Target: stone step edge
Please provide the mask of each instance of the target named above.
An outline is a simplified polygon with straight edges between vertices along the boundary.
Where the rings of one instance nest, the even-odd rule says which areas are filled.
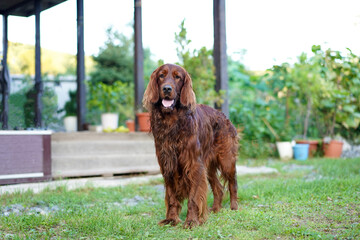
[[[86,160],[93,159],[100,160],[103,158],[107,159],[120,158],[148,158],[146,157],[156,158],[156,156],[155,152],[153,153],[147,153],[141,154],[137,153],[129,154],[116,154],[112,153],[106,154],[96,154],[86,155],[82,154],[76,155],[72,154],[68,155],[52,155],[52,157],[51,157],[53,161],[64,159],[66,162],[67,158],[68,160],[72,159],[77,160]]]
[[[52,172],[52,178],[75,177],[95,176],[99,176],[110,177],[119,174],[145,173],[150,174],[155,174],[160,173],[160,169],[159,166],[135,166],[137,167],[131,166],[133,167],[127,167],[109,168],[99,169],[94,170],[92,169],[88,170],[60,171],[56,171]]]

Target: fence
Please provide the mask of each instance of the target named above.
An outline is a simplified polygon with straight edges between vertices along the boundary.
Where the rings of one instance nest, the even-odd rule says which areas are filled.
[[[62,131],[64,128],[62,120],[65,114],[64,107],[65,103],[70,100],[69,91],[73,91],[76,90],[76,76],[43,76],[43,87],[42,102],[43,106],[42,115],[42,120],[44,128],[50,129],[56,131]],[[17,75],[11,75],[10,93],[9,100],[9,110],[8,123],[9,129],[28,129],[34,127],[35,108],[34,106],[35,102],[34,95],[34,80],[33,76]]]

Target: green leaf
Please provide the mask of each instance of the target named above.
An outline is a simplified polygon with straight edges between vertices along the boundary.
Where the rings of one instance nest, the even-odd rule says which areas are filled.
[[[343,110],[350,113],[354,113],[356,106],[352,105],[345,105],[344,107],[343,105]]]
[[[360,122],[360,118],[347,118],[345,122],[342,124],[347,128],[356,128],[358,127]]]

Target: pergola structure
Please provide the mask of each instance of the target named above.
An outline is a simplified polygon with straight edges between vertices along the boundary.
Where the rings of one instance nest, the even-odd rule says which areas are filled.
[[[42,103],[41,98],[43,90],[43,85],[41,77],[41,59],[40,36],[40,13],[45,10],[66,1],[67,0],[12,0],[10,1],[0,1],[0,14],[3,15],[3,50],[2,69],[0,79],[2,99],[1,106],[2,112],[0,121],[2,122],[2,129],[8,129],[8,108],[9,86],[10,87],[7,64],[8,36],[8,16],[13,15],[27,17],[35,14],[35,88],[36,92],[35,107],[35,126],[39,128],[43,127],[42,118]],[[214,60],[216,72],[216,91],[223,90],[227,92],[228,87],[226,43],[225,18],[225,0],[213,0],[214,16]],[[86,110],[85,71],[84,56],[84,27],[83,0],[77,0],[77,108],[78,130],[84,130]],[[141,109],[144,88],[143,65],[142,29],[141,12],[141,0],[134,0],[134,21],[135,43],[135,54],[134,58],[135,64],[135,113]],[[214,106],[229,116],[229,110],[226,96],[225,101],[222,105]]]

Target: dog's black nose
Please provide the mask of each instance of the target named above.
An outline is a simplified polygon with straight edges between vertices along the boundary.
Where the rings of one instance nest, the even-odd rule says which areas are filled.
[[[173,88],[169,85],[165,85],[163,88],[163,92],[166,93],[164,94],[171,93],[172,89]]]

